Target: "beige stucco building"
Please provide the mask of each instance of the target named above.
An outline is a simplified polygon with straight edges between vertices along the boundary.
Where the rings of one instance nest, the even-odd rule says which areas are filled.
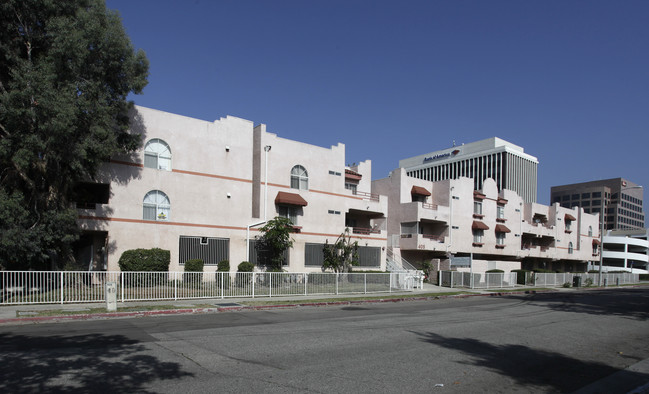
[[[227,258],[233,272],[241,261],[257,259],[254,240],[265,220],[278,216],[290,217],[294,224],[294,247],[289,251],[285,270],[293,272],[321,271],[323,243],[335,241],[348,225],[360,246],[361,269],[385,269],[387,197],[371,194],[371,161],[365,161],[350,169],[345,166],[345,146],[341,144],[325,148],[286,139],[268,132],[263,124],[255,126],[251,121],[229,116],[210,122],[137,106],[133,116],[132,131],[142,135],[142,149],[131,155],[115,158],[106,164],[96,182],[86,184],[88,198],[79,202],[79,222],[84,234],[78,246],[77,260],[94,269],[118,270],[118,259],[124,251],[137,248],[163,248],[171,251],[170,270],[182,270],[184,262],[192,258],[204,259],[206,271],[215,270],[218,262]]]
[[[588,261],[598,261],[598,216],[584,213],[583,209],[577,207],[573,209],[562,207],[558,204],[547,206],[525,201],[515,192],[505,189],[499,192],[495,181],[489,178],[484,180],[482,189],[475,192],[473,179],[462,177],[434,182],[407,176],[404,168],[397,168],[386,178],[373,181],[372,192],[388,196],[388,249],[395,255],[400,256],[415,266],[419,266],[425,261],[431,261],[436,269],[449,269],[454,261],[466,261],[467,256],[473,258],[473,271],[482,272],[491,269],[501,269],[507,272],[516,269],[542,269],[578,272],[585,271]]]

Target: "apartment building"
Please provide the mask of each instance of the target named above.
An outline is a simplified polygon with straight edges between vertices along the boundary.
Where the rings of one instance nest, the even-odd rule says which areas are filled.
[[[185,260],[196,258],[204,259],[206,271],[215,270],[219,260],[229,260],[233,272],[241,261],[257,262],[255,239],[266,220],[280,215],[292,220],[294,245],[286,255],[284,270],[293,272],[320,271],[322,266],[322,244],[334,242],[348,225],[360,246],[361,269],[385,269],[387,197],[371,194],[371,164],[369,160],[352,167],[345,167],[345,145],[339,144],[325,148],[282,138],[266,130],[266,125],[254,125],[251,121],[229,116],[210,122],[138,106],[133,113],[132,132],[142,135],[142,149],[130,155],[115,158],[105,165],[95,182],[79,185],[86,197],[78,203],[79,223],[84,233],[77,247],[77,260],[93,270],[118,270],[118,259],[124,251],[137,248],[163,248],[171,251],[171,270],[182,270]]]
[[[399,167],[405,169],[408,176],[435,182],[448,179],[457,179],[461,177],[468,177],[474,180],[473,190],[481,190],[486,179],[493,179],[499,191],[507,189],[515,191],[527,202],[537,202],[537,175],[538,159],[524,152],[523,148],[499,138],[494,137],[488,139],[456,146],[413,157],[400,160]]]
[[[505,189],[499,191],[496,181],[489,178],[484,180],[481,190],[474,190],[474,179],[462,177],[434,182],[408,176],[405,168],[397,168],[386,178],[374,181],[372,185],[372,192],[388,196],[388,249],[392,254],[400,256],[412,264],[420,266],[424,261],[431,261],[437,269],[450,269],[456,261],[466,261],[471,258],[474,271],[481,272],[491,269],[510,271],[514,269],[540,269],[577,272],[585,271],[588,263],[599,260],[599,246],[598,215],[586,214],[582,208],[566,208],[556,204],[548,206],[526,201],[514,191]]]
[[[602,216],[605,221],[605,229],[610,230],[617,230],[642,229],[645,225],[645,216],[643,208],[643,187],[623,178],[610,179],[556,186],[551,188],[551,202],[560,204],[565,207],[573,207],[578,206],[584,208],[586,213],[598,213],[605,212]]]

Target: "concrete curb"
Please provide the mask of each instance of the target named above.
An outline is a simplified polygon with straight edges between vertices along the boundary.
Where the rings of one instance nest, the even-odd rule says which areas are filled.
[[[414,297],[406,297],[382,299],[364,300],[331,301],[323,302],[292,302],[285,304],[250,306],[236,306],[205,308],[186,308],[144,311],[120,312],[86,313],[64,315],[21,317],[6,319],[0,319],[0,325],[4,324],[57,322],[106,319],[173,315],[218,313],[261,310],[284,309],[302,307],[319,307],[353,305],[371,303],[379,303],[417,301],[428,301],[441,299],[479,297],[487,296],[491,297],[518,294],[529,294],[559,292],[557,290],[548,289],[542,291],[526,290],[490,293],[463,294]]]

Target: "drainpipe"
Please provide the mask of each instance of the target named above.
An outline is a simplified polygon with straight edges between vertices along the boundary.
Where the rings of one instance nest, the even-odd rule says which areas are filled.
[[[264,146],[265,156],[265,165],[264,198],[264,220],[259,222],[248,225],[246,231],[246,261],[249,261],[250,253],[249,249],[250,239],[250,228],[258,226],[263,224],[267,222],[267,207],[268,181],[268,153],[271,149],[270,145]]]
[[[446,246],[446,251],[447,257],[449,254],[449,250],[452,245],[452,241],[453,227],[452,222],[453,224],[453,200],[454,198],[453,194],[454,186],[451,186],[450,189],[449,196],[450,194],[449,223],[449,242]]]

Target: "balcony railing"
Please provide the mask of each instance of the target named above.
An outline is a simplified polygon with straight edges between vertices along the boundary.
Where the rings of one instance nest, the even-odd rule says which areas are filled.
[[[440,242],[440,243],[444,243],[445,239],[443,236],[434,235],[430,234],[422,234],[422,237],[428,239],[429,239]]]
[[[438,205],[437,204],[423,203],[422,202],[422,207],[425,209],[436,210],[438,209]]]
[[[356,191],[351,192],[355,195],[362,197],[364,199],[369,199],[370,201],[374,201],[378,202],[379,200],[379,196],[380,195],[371,193]]]
[[[381,230],[380,229],[376,229],[359,227],[352,227],[352,233],[355,234],[369,235],[370,234],[380,234]]]

